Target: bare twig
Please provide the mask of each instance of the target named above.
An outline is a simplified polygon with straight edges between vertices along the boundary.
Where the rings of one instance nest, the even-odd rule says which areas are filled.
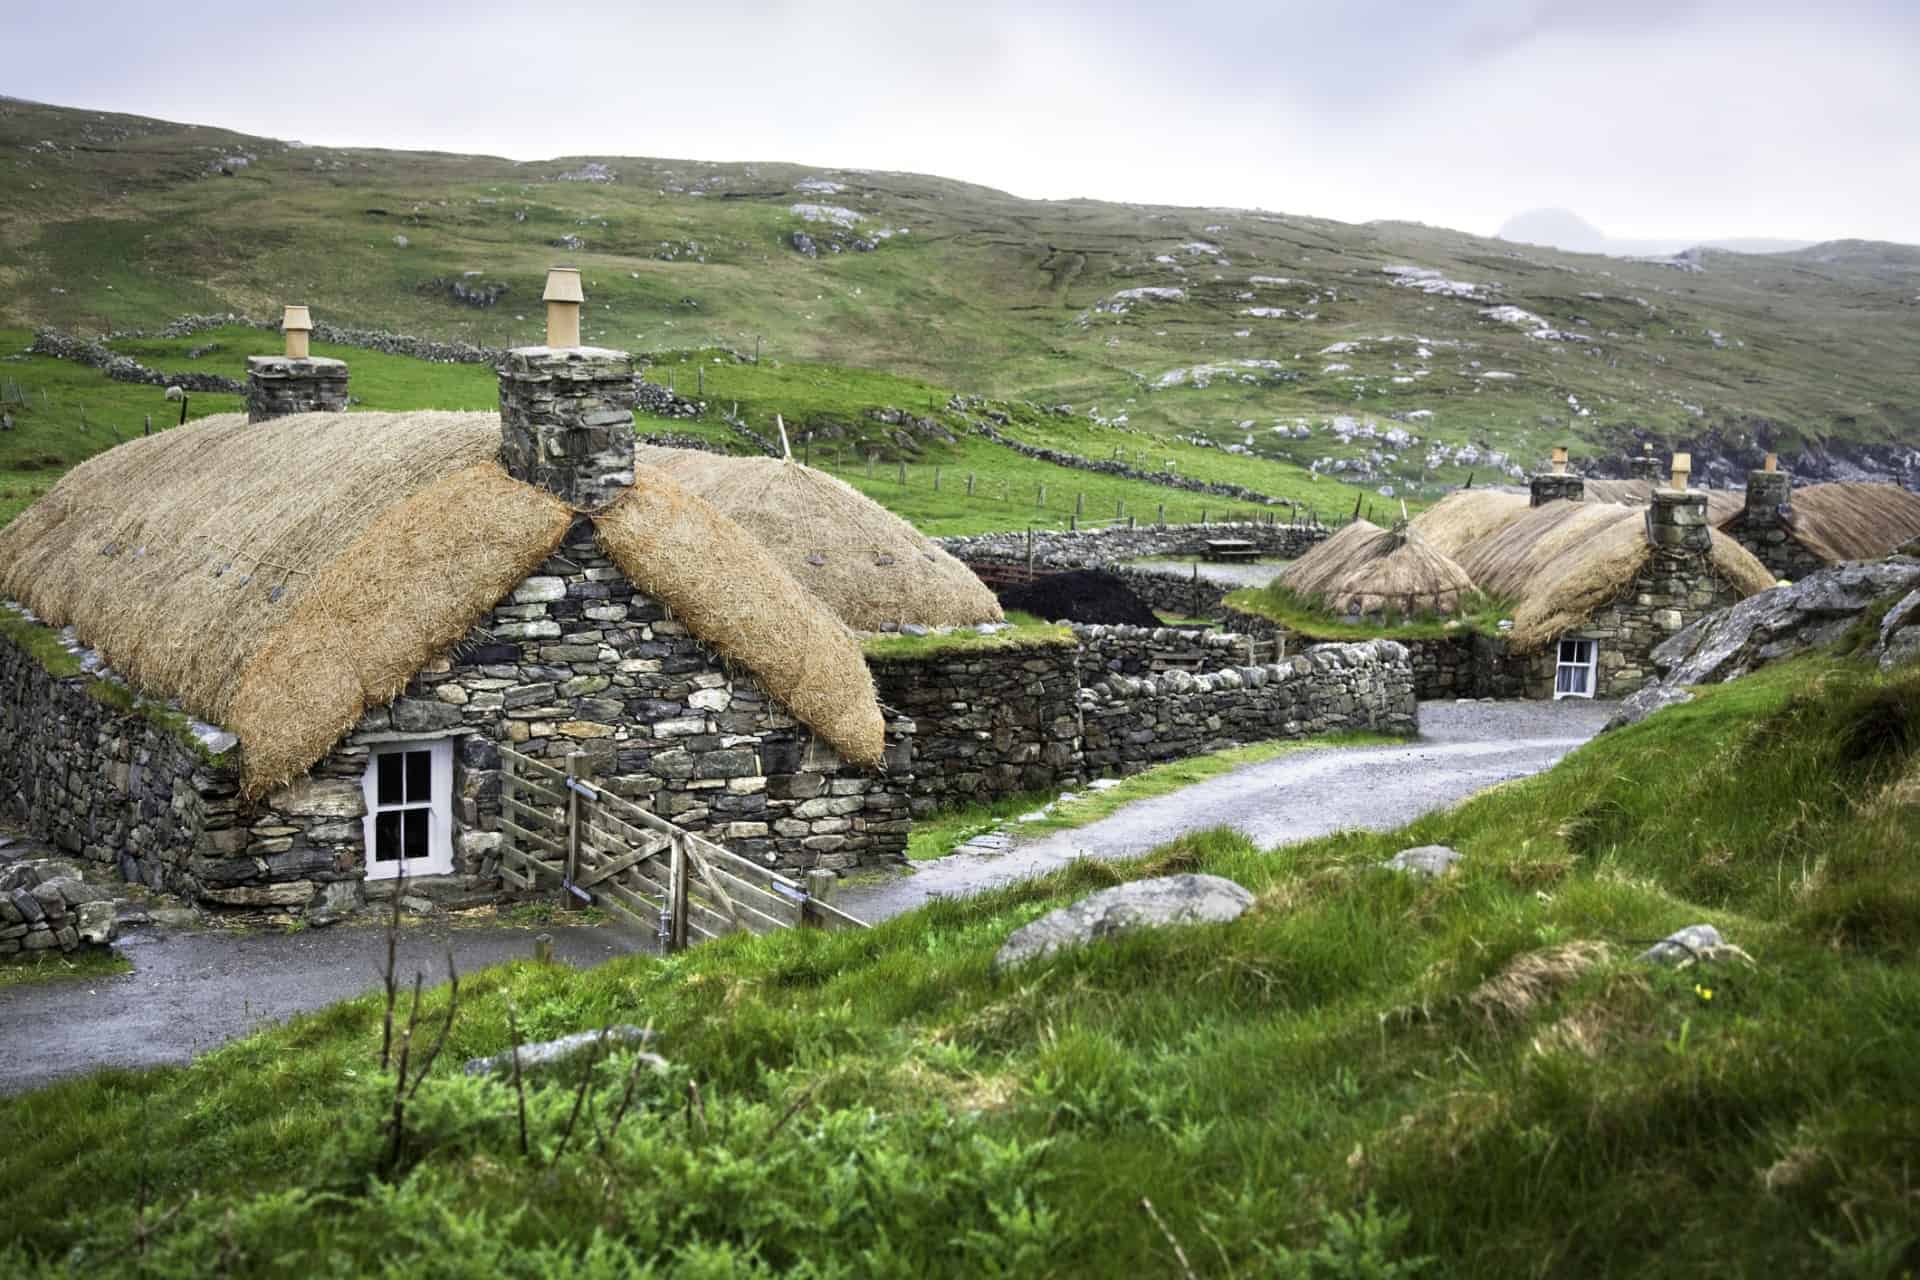
[[[391,1137],[385,1170],[389,1175],[398,1168],[404,1137],[404,1111],[408,1095],[406,1085],[411,1046],[417,1028],[423,980],[423,975],[416,972],[410,1013],[406,1028],[402,1033],[394,1089],[394,1096],[390,1121]]]
[[[569,1144],[591,1082],[593,1068],[603,1053],[609,1029],[604,1027],[597,1041],[595,1054],[583,1055],[583,1066],[569,1116],[556,1149],[547,1164],[551,1169]]]
[[[431,1070],[446,1042],[457,1013],[458,1003],[459,981],[452,948],[450,944],[447,951],[450,992],[448,1008],[435,1040],[425,1057],[408,1090],[407,1098],[410,1102]]]
[[[601,1138],[599,1146],[602,1153],[617,1138],[617,1134],[632,1101],[641,1068],[659,1062],[658,1056],[645,1053],[637,1053],[627,1076],[621,1100],[611,1121],[609,1132]],[[644,1045],[651,1037],[651,1026],[649,1022],[642,1039]]]
[[[397,941],[400,924],[400,902],[405,878],[403,869],[401,876],[396,880],[392,900],[392,907],[388,924],[386,956],[384,974],[385,1004],[381,1061],[381,1069],[385,1070],[390,1066],[394,1008],[397,997],[396,972]]]
[[[1197,1274],[1193,1269],[1181,1244],[1164,1222],[1148,1197],[1142,1197],[1140,1204],[1172,1248],[1185,1280],[1197,1280]]]
[[[805,1105],[819,1086],[817,1079],[798,1094],[779,1118],[770,1128],[760,1142],[763,1148],[770,1144],[774,1138]]]
[[[526,1102],[520,1059],[520,1038],[517,1028],[516,1011],[510,999],[507,1006],[510,1035],[512,1042],[512,1079],[518,1101],[519,1145],[523,1158],[529,1154]]]

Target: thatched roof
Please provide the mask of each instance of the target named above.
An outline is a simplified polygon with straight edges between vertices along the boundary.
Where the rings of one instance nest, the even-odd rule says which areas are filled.
[[[1851,483],[1824,483],[1795,488],[1790,495],[1792,536],[1817,557],[1829,563],[1883,557],[1920,534],[1920,494],[1891,484]],[[1738,509],[1725,515],[1716,514],[1713,521],[1722,528],[1738,513]]]
[[[746,529],[797,579],[854,629],[874,631],[891,622],[941,627],[998,621],[1004,616],[995,597],[972,571],[905,521],[835,477],[788,459],[724,456],[701,451],[641,445],[636,460],[663,471]]]
[[[1466,551],[1460,564],[1483,592],[1517,601],[1511,643],[1515,653],[1535,652],[1613,600],[1651,558],[1652,548],[1645,533],[1646,509],[1608,503],[1555,501],[1534,509]],[[1716,531],[1711,535],[1713,568],[1745,596],[1773,587],[1774,578],[1759,561],[1730,538]]]
[[[1644,507],[1650,503],[1655,484],[1647,479],[1616,479],[1589,478],[1584,481],[1585,501],[1619,504]],[[1744,492],[1736,490],[1697,490],[1706,494],[1710,522],[1717,525],[1744,507]]]
[[[1297,595],[1315,601],[1335,614],[1374,614],[1393,609],[1407,615],[1426,610],[1442,613],[1457,612],[1462,595],[1471,594],[1475,585],[1462,568],[1430,546],[1416,531],[1386,531],[1362,519],[1347,525],[1292,563],[1276,580]]]
[[[1528,495],[1483,488],[1456,491],[1415,518],[1410,528],[1421,535],[1429,546],[1441,554],[1458,561],[1467,550],[1527,514],[1531,506]]]
[[[73,469],[48,495],[0,532],[0,590],[55,625],[70,625],[132,683],[238,735],[248,791],[257,795],[311,766],[371,707],[393,699],[420,668],[447,651],[560,545],[575,514],[556,497],[511,479],[498,467],[499,419],[488,413],[305,414],[249,425],[243,415],[221,415],[117,447]],[[883,725],[865,664],[852,637],[755,543],[709,505],[642,467],[633,490],[594,518],[608,552],[637,586],[668,605],[696,637],[757,675],[770,692],[851,761],[873,764],[881,755]]]

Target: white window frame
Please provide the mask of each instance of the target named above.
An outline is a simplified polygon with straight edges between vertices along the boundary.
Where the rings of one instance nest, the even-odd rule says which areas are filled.
[[[1554,688],[1554,701],[1566,698],[1582,698],[1591,699],[1596,697],[1598,646],[1597,640],[1568,637],[1557,640]],[[1582,689],[1563,688],[1562,672],[1583,672]],[[1585,646],[1585,661],[1570,661],[1566,658],[1567,646]]]
[[[373,745],[362,784],[366,810],[363,820],[363,840],[365,876],[369,881],[450,874],[453,870],[452,835],[452,783],[453,743],[450,738],[418,741],[398,741]],[[422,857],[404,857],[384,862],[375,860],[375,823],[380,812],[424,809],[428,814],[428,853]],[[378,800],[378,768],[382,756],[426,751],[430,756],[429,796],[426,802],[410,801],[382,806]]]

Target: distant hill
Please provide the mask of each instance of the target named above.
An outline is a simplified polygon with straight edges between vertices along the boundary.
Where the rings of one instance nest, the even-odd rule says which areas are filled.
[[[1496,238],[1513,242],[1556,248],[1570,252],[1603,254],[1615,256],[1668,256],[1694,247],[1752,254],[1782,253],[1804,248],[1815,242],[1761,238],[1643,239],[1613,238],[1572,212],[1564,209],[1536,209],[1514,216],[1501,227]]]
[[[953,391],[1029,400],[1145,433],[1180,437],[1308,467],[1333,496],[1342,482],[1415,493],[1537,466],[1558,442],[1595,470],[1615,468],[1644,442],[1692,450],[1697,474],[1734,476],[1772,447],[1808,474],[1920,474],[1920,288],[1911,247],[1850,242],[1761,255],[1707,251],[1677,265],[1602,258],[1403,222],[1352,224],[1259,210],[1021,199],[989,188],[928,175],[758,163],[590,155],[523,163],[494,157],[314,146],[138,117],[0,100],[0,326],[152,330],[181,313],[240,312],[260,319],[297,300],[331,323],[500,345],[538,338],[544,270],[560,260],[582,266],[590,298],[584,336],[669,360],[713,348],[882,371]],[[1596,234],[1569,214],[1520,225]]]

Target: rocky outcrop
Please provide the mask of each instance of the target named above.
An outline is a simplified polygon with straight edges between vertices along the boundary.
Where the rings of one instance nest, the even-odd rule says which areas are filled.
[[[1793,584],[1764,592],[1688,625],[1654,650],[1651,658],[1662,679],[1626,699],[1606,728],[1613,729],[1636,723],[1664,707],[1692,700],[1688,687],[1736,679],[1770,664],[1835,644],[1878,609],[1883,609],[1867,652],[1883,671],[1920,657],[1920,557],[1896,556],[1879,561],[1846,563],[1821,570]]]
[[[1068,948],[1144,928],[1232,922],[1253,903],[1253,895],[1239,884],[1221,877],[1202,874],[1187,874],[1133,882],[1095,893],[1077,903],[1055,911],[1013,932],[994,959],[995,971],[1005,971]]]
[[[1882,561],[1847,563],[1823,570],[1793,584],[1758,594],[1732,607],[1698,620],[1655,649],[1652,659],[1666,685],[1685,686],[1728,681],[1780,660],[1834,643],[1873,606],[1920,590],[1920,560],[1896,556]],[[1888,620],[1908,618],[1896,607],[1886,614]],[[1917,617],[1894,628],[1903,631],[1920,622]],[[1876,646],[1876,657],[1889,638],[1884,632]]]

